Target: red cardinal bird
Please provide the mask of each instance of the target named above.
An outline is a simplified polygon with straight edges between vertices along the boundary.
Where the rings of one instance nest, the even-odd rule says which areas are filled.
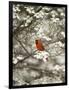
[[[45,50],[43,45],[41,39],[37,40],[35,40],[37,50],[42,51],[44,51]]]

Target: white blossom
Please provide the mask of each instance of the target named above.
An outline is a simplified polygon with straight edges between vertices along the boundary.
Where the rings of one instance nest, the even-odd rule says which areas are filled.
[[[61,33],[65,39],[65,32],[61,32]]]
[[[23,58],[23,56],[22,55],[18,55],[17,58],[18,60],[22,60]]]
[[[16,64],[18,61],[16,58],[13,58],[13,64]]]

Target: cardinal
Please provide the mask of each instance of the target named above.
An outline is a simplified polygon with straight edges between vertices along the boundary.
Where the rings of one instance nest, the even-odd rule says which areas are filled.
[[[42,55],[43,59],[44,62],[48,61],[48,56],[46,51],[45,50],[43,43],[41,39],[37,39],[39,40],[35,40],[36,47],[39,52],[40,50],[42,54],[43,53]]]
[[[35,42],[37,50],[42,51],[46,50],[45,49],[41,40],[42,39],[37,39],[39,40],[35,40]]]

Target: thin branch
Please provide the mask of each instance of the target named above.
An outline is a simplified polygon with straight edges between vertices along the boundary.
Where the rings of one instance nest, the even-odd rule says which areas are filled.
[[[19,39],[15,36],[14,37],[19,43],[22,47],[27,53],[27,54],[31,55],[30,54],[27,50]]]
[[[33,20],[27,25],[29,26],[23,27],[20,31],[20,26],[25,22],[23,21],[21,22],[13,33],[15,36],[17,34],[18,36],[18,33],[27,28],[31,25],[33,21],[36,21],[36,17],[35,19],[34,14],[29,17],[31,18],[32,16]],[[34,13],[40,12],[38,11],[42,10],[42,7],[38,7],[40,8]],[[28,13],[27,10],[26,12]]]

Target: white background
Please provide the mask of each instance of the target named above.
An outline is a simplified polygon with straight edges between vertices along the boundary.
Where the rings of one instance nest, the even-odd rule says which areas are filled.
[[[5,90],[6,89],[7,90],[8,88],[8,77],[9,73],[8,75],[9,70],[8,72],[9,68],[8,70],[9,64],[9,57],[8,59],[9,55],[8,57],[9,53],[8,50],[9,52],[9,41],[8,43],[9,39],[8,36],[9,38],[9,32],[8,34],[9,30],[9,19],[8,21],[9,17],[9,2],[8,1],[10,0],[0,0],[0,90]],[[25,1],[35,2],[50,3],[63,4],[67,4],[69,9],[69,0],[13,0],[16,1],[23,1],[27,2]],[[33,90],[31,89],[36,90],[43,90],[41,89],[45,90],[48,89],[49,90],[53,89],[54,90],[59,90],[57,89],[62,90],[60,89],[65,90],[65,89],[68,90],[69,85],[66,86],[61,86],[47,87],[33,88],[23,88],[26,90]],[[69,35],[69,30],[68,33]],[[69,66],[69,61],[68,64]]]

